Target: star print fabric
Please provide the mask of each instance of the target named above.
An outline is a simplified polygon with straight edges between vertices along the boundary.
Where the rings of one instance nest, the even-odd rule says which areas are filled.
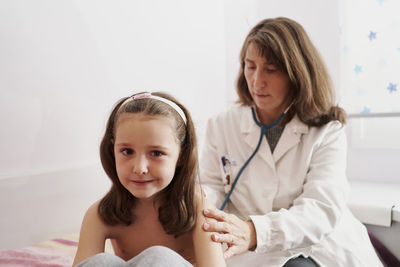
[[[341,47],[340,80],[340,88],[341,104],[348,113],[381,113],[400,112],[400,17],[398,12],[400,8],[400,1],[382,0],[340,0],[340,43]]]

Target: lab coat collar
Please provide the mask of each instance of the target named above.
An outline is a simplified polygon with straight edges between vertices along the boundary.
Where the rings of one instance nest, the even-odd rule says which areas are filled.
[[[305,123],[301,122],[297,115],[295,115],[292,120],[287,123],[273,154],[274,162],[276,162],[288,151],[294,146],[298,144],[300,141],[301,136],[308,133],[309,127]]]
[[[271,167],[271,168],[275,170],[275,164],[287,151],[300,142],[300,138],[302,134],[308,134],[308,126],[302,122],[300,120],[296,114],[291,121],[287,123],[273,154],[273,156],[271,152],[268,144],[266,138],[263,137],[262,143],[258,153]],[[240,122],[240,127],[241,131],[244,136],[244,141],[250,146],[253,152],[256,147],[260,136],[260,128],[254,121],[252,116],[251,107],[244,107],[241,113]]]

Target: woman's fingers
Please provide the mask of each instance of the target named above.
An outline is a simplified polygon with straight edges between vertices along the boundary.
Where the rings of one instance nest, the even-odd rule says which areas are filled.
[[[230,234],[212,234],[212,239],[214,242],[225,243],[228,245],[228,249],[224,251],[224,255],[225,259],[232,257],[233,255],[240,254],[248,250],[248,246],[246,241],[235,236]]]
[[[231,232],[231,226],[229,223],[223,222],[207,222],[203,224],[203,229],[208,232],[214,232],[227,233]]]
[[[203,212],[206,217],[214,219],[215,220],[209,220],[203,224],[203,230],[210,232],[231,233],[243,222],[234,215],[226,213],[222,211],[215,209],[205,209]]]
[[[236,246],[232,246],[228,248],[224,253],[224,258],[227,259],[235,255],[236,254],[241,254],[236,252],[237,248]]]
[[[212,240],[216,242],[223,243],[229,244],[227,245],[230,246],[231,246],[236,244],[236,240],[237,240],[235,236],[228,234],[212,234]]]
[[[219,221],[226,221],[227,217],[228,217],[226,213],[220,210],[216,209],[205,209],[203,212],[204,216],[215,219]]]
[[[214,232],[211,236],[211,238],[214,242],[225,243],[228,245],[228,249],[224,253],[225,258],[228,258],[236,254],[240,254],[257,245],[256,233],[254,225],[252,221],[244,221],[240,219],[235,215],[226,213],[222,211],[215,209],[204,209],[203,212],[204,216],[212,219],[203,224],[203,230],[210,232]]]

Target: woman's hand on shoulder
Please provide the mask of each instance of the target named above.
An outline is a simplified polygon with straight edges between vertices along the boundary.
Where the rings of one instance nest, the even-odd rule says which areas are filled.
[[[99,253],[104,252],[105,242],[107,235],[107,231],[108,227],[104,224],[100,217],[98,213],[98,209],[99,201],[89,207],[85,214],[81,227],[78,248],[75,257],[73,265],[74,266],[86,259]]]
[[[224,257],[228,258],[234,255],[243,253],[255,247],[257,243],[256,236],[256,231],[253,223],[251,220],[245,221],[242,220],[233,214],[229,214],[215,208],[207,208],[202,211],[205,217],[215,219],[212,221],[209,220],[203,224],[203,230],[208,232],[212,232],[212,239],[214,242],[225,243],[228,245],[228,249],[224,253]]]

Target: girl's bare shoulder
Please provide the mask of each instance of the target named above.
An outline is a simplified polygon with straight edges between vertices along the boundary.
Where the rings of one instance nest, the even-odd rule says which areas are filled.
[[[103,220],[101,218],[98,211],[100,200],[92,204],[87,210],[84,217],[82,225],[86,228],[90,228],[92,231],[96,231],[98,233],[102,235],[106,238],[108,238],[111,232],[111,227],[105,224]]]
[[[86,259],[90,257],[99,253],[104,252],[105,242],[109,234],[108,228],[105,224],[101,219],[97,211],[99,203],[99,201],[91,205],[86,212],[83,219],[80,232],[79,243],[76,255],[74,261],[73,266],[74,266]]]
[[[212,203],[207,200],[204,192],[201,187],[202,186],[198,184],[196,185],[195,196],[195,201],[197,205],[198,209],[198,213],[202,213],[202,210],[205,209],[215,209],[215,207]]]

